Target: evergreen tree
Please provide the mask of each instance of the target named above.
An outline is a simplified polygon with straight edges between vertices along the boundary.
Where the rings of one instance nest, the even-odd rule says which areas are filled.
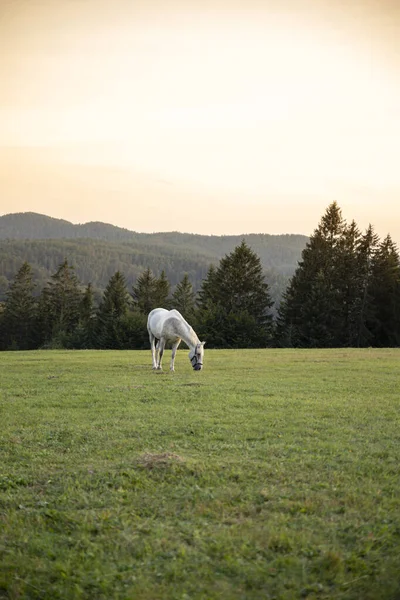
[[[2,315],[2,344],[4,348],[11,348],[21,350],[31,349],[35,347],[36,341],[36,302],[33,296],[33,291],[35,287],[32,281],[32,274],[31,267],[26,261],[18,271],[13,282],[7,292]]]
[[[123,339],[124,335],[122,323],[128,312],[131,300],[126,285],[124,276],[118,270],[111,278],[104,293],[97,315],[97,323],[96,346],[102,348],[117,349],[123,347]]]
[[[227,344],[224,334],[224,321],[226,317],[222,308],[218,305],[217,298],[217,269],[214,265],[210,265],[206,276],[197,294],[196,303],[196,326],[202,330],[207,336],[207,346],[225,347]]]
[[[329,347],[343,345],[342,329],[343,325],[342,297],[341,290],[342,286],[340,265],[343,257],[343,234],[345,230],[345,224],[338,206],[335,201],[329,206],[320,223],[302,253],[302,259],[283,297],[278,317],[277,330],[277,341],[281,345],[312,347]]]
[[[69,340],[78,324],[80,317],[80,307],[82,298],[82,294],[80,290],[80,284],[74,271],[74,267],[69,265],[66,259],[59,267],[54,275],[51,276],[51,280],[43,290],[40,298],[39,307],[39,315],[42,331],[43,341],[62,345],[60,346],[69,345]]]
[[[373,337],[372,345],[380,347],[391,347],[400,345],[400,261],[397,249],[390,236],[389,235],[382,241],[373,257],[371,278],[369,290],[374,308],[375,313],[369,324]]]
[[[93,287],[90,282],[87,286],[82,298],[80,310],[80,315],[82,323],[86,324],[93,320],[95,316],[94,295]]]
[[[156,307],[157,281],[150,268],[147,268],[137,279],[136,284],[133,288],[132,296],[133,298],[135,307],[142,313],[146,315],[154,308]]]
[[[172,296],[172,304],[175,309],[179,311],[188,322],[192,323],[195,315],[195,294],[191,283],[187,274],[186,273],[181,281],[177,286]]]
[[[132,296],[134,301],[134,306],[143,314],[147,316],[150,311],[157,307],[169,308],[169,303],[168,298],[170,289],[170,285],[164,270],[161,273],[160,278],[157,279],[148,267],[137,279],[136,284],[133,288]]]
[[[9,287],[9,283],[7,278],[3,275],[0,275],[0,303],[4,302],[6,298],[6,293]]]
[[[85,290],[81,301],[80,310],[80,318],[74,341],[74,347],[83,348],[92,348],[95,343],[96,317],[96,313],[94,301],[94,291],[91,283],[89,283]]]
[[[265,282],[260,259],[243,240],[241,244],[234,249],[232,253],[224,257],[216,270],[211,268],[200,292],[200,316],[203,332],[214,345],[233,347],[262,347],[267,345],[271,337],[272,318],[269,310],[272,304],[269,294],[268,286]]]
[[[235,248],[231,254],[225,256],[220,262],[216,275],[216,282],[215,293],[217,302],[224,306],[228,312],[247,312],[255,317],[260,326],[270,323],[269,309],[271,305],[268,290],[268,286],[265,282],[261,262],[259,258],[243,240],[241,244]]]
[[[216,292],[216,277],[217,269],[214,265],[210,265],[205,279],[203,279],[201,287],[197,295],[196,303],[198,308],[203,312],[215,305],[217,301]]]
[[[362,347],[370,345],[372,341],[373,334],[370,328],[371,323],[374,319],[375,310],[372,297],[370,292],[372,275],[372,267],[375,254],[380,240],[370,224],[365,233],[361,239],[357,249],[357,265],[359,276],[359,289],[360,295],[358,300],[359,306],[356,316],[357,320],[357,334],[355,346]]]
[[[160,277],[156,281],[156,295],[155,299],[156,307],[164,308],[169,309],[170,303],[168,299],[170,292],[170,284],[167,278],[164,270],[161,271]]]
[[[7,340],[6,333],[6,323],[4,319],[4,312],[5,308],[4,306],[5,302],[0,302],[0,351],[6,350],[7,348],[8,338]]]
[[[147,328],[147,316],[138,311],[129,311],[120,321],[120,347],[124,349],[149,349],[149,338]]]
[[[340,318],[339,322],[340,328],[336,337],[338,346],[352,347],[357,345],[359,325],[362,291],[362,274],[360,268],[359,248],[362,240],[360,231],[353,220],[350,225],[345,227],[343,231],[340,247],[340,259],[337,266],[338,274],[338,292],[341,299],[340,306]]]

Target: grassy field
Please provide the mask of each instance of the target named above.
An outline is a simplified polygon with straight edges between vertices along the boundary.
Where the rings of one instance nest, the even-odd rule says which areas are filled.
[[[50,351],[0,353],[0,598],[19,599],[176,600],[201,599],[314,599],[399,600],[400,587],[400,350],[366,350],[315,350],[205,351],[205,370],[193,373],[185,351],[178,351],[175,374],[152,372],[150,352]]]

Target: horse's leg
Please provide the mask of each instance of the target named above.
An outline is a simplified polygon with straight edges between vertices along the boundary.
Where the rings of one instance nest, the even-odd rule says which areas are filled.
[[[161,341],[157,340],[155,346],[155,365],[157,365],[153,368],[158,369],[158,364],[159,348],[160,342]]]
[[[174,370],[174,363],[177,350],[181,341],[181,339],[178,339],[177,342],[174,343],[172,347],[172,353],[170,367],[170,371],[173,372]]]
[[[162,370],[162,359],[165,347],[165,342],[166,344],[165,338],[161,338],[158,343],[157,345],[159,352],[158,363],[157,368],[158,370]]]
[[[157,367],[157,361],[155,343],[155,337],[149,330],[150,347],[151,345],[152,361],[153,367],[151,368],[156,369]]]

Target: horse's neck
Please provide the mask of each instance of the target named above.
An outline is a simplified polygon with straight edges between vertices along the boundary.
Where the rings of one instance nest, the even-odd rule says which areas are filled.
[[[182,327],[182,333],[181,338],[187,345],[190,349],[194,349],[200,342],[198,337],[191,326],[185,322],[184,323],[184,327]]]

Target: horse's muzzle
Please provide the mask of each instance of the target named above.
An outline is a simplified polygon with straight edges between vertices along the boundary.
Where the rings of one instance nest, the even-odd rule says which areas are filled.
[[[202,365],[200,364],[196,364],[193,368],[194,370],[198,371],[202,369]]]

